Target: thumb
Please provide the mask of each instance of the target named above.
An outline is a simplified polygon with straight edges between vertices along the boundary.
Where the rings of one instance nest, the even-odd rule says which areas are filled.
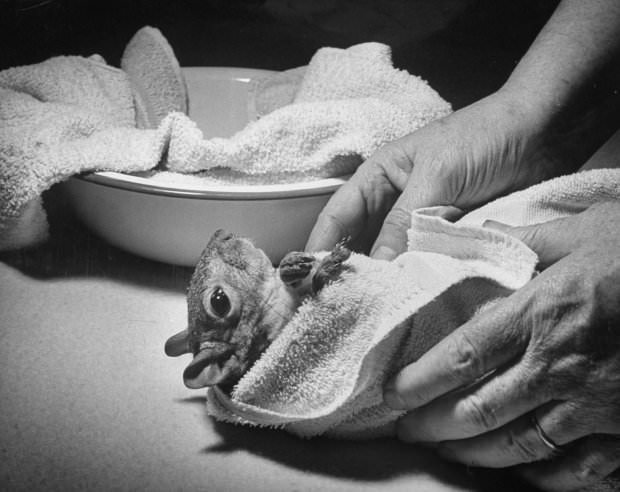
[[[580,246],[581,236],[577,230],[579,215],[552,220],[547,222],[524,226],[515,227],[493,220],[486,220],[482,226],[499,230],[520,240],[533,250],[539,257],[539,268],[544,269],[568,255]]]
[[[409,229],[411,219],[410,212],[397,203],[386,216],[377,239],[374,244],[370,254],[372,258],[391,261],[400,254],[406,251],[407,247],[407,230]]]
[[[450,197],[454,194],[450,193],[450,187],[445,185],[441,180],[412,174],[405,188],[386,217],[369,256],[378,259],[391,260],[407,250],[407,232],[410,227],[412,211],[420,208],[432,206],[436,207],[435,214],[450,220],[455,220],[463,215],[463,211],[456,207],[446,204],[451,203]]]

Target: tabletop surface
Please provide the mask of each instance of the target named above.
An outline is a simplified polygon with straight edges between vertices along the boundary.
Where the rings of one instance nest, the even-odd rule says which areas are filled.
[[[495,490],[496,481],[508,485],[515,480],[502,473],[472,471],[440,461],[432,452],[390,439],[357,442],[323,439],[302,440],[279,430],[249,428],[217,423],[206,415],[205,390],[188,390],[180,378],[189,356],[167,358],[163,349],[166,338],[183,328],[186,320],[185,289],[192,270],[145,260],[105,244],[78,224],[67,209],[60,190],[54,189],[45,195],[51,226],[51,239],[40,247],[0,255],[0,439],[3,455],[0,464],[0,481],[11,490],[195,490],[377,490],[479,491]]]

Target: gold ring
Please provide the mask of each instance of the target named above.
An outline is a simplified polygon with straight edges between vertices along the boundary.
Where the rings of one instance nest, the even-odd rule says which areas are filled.
[[[545,433],[540,424],[538,420],[535,412],[532,412],[531,417],[531,421],[535,428],[539,438],[543,443],[551,452],[552,456],[557,455],[562,453],[562,448],[558,445]]]

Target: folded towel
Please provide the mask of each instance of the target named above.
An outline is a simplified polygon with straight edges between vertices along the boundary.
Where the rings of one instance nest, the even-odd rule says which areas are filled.
[[[468,215],[455,224],[420,211],[414,212],[409,233],[409,251],[390,262],[352,255],[340,279],[326,287],[301,307],[279,336],[228,396],[215,386],[207,391],[208,412],[219,420],[252,425],[280,427],[303,437],[321,435],[349,438],[367,438],[393,434],[395,420],[403,413],[391,410],[382,403],[382,388],[386,380],[400,368],[416,359],[438,341],[490,303],[524,285],[532,277],[537,259],[535,254],[521,242],[505,234],[477,226],[487,218],[523,224],[549,220],[577,212],[594,202],[620,198],[620,170],[595,170],[552,180],[496,201]]]
[[[539,223],[576,214],[584,210],[594,203],[611,200],[616,200],[620,198],[620,168],[604,168],[591,170],[573,174],[550,180],[496,200],[466,215],[458,221],[459,224],[470,225],[481,225],[486,219],[497,220],[512,226],[520,226]]]
[[[294,102],[298,90],[305,75],[307,67],[303,66],[280,72],[272,76],[257,79],[252,84],[250,88],[250,114],[256,117],[261,117],[277,109]]]
[[[178,102],[183,96],[171,96],[169,87],[178,87],[174,68],[159,67],[163,63],[173,63],[155,55],[158,49],[152,47],[156,38],[160,50],[163,41],[151,29],[139,32],[129,45],[124,60],[129,73],[107,65],[101,57],[56,57],[35,65],[11,68],[0,72],[0,251],[35,244],[47,237],[47,222],[40,198],[41,193],[55,184],[77,173],[96,170],[128,172],[149,170],[158,164],[165,150],[168,136],[166,130],[137,130],[134,100],[139,100],[146,114],[160,116],[164,103],[168,104],[167,108],[183,109],[169,102],[152,102],[148,97],[168,95],[173,102]],[[145,45],[143,52],[154,56],[148,71],[147,61],[138,56],[141,45]],[[147,94],[133,93],[132,87],[138,87]],[[131,60],[139,64],[135,69],[131,68]],[[154,82],[151,74],[159,74]]]
[[[191,139],[184,138],[178,141],[172,136],[168,166],[170,170],[187,173],[216,168],[224,168],[252,175],[262,175],[272,182],[275,176],[324,177],[350,173],[382,144],[400,137],[451,111],[450,106],[423,80],[393,67],[390,48],[380,43],[364,43],[347,49],[325,48],[318,50],[307,67],[276,76],[275,82],[260,85],[255,102],[259,113],[269,112],[257,121],[251,123],[232,137],[203,140],[197,127]],[[261,87],[269,93],[266,97],[260,94]]]

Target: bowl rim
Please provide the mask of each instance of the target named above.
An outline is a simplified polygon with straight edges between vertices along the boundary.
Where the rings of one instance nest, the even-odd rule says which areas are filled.
[[[345,183],[349,176],[325,178],[309,181],[275,184],[256,184],[246,185],[228,184],[224,185],[210,184],[202,186],[177,184],[155,183],[146,178],[134,175],[107,171],[101,171],[73,176],[71,179],[133,192],[170,197],[212,200],[263,200],[286,199],[297,197],[308,197],[332,194],[335,190]]]
[[[171,197],[211,200],[263,200],[286,199],[296,197],[308,197],[328,195],[332,193],[349,179],[350,175],[326,178],[308,179],[304,181],[274,184],[260,184],[170,183],[163,181],[154,181],[138,174],[109,171],[96,171],[71,176],[70,181],[79,181],[129,191],[146,194]],[[275,74],[279,71],[264,69],[241,67],[203,66],[182,66],[183,73],[199,73],[201,77],[223,77],[235,80],[249,80],[254,76]]]

